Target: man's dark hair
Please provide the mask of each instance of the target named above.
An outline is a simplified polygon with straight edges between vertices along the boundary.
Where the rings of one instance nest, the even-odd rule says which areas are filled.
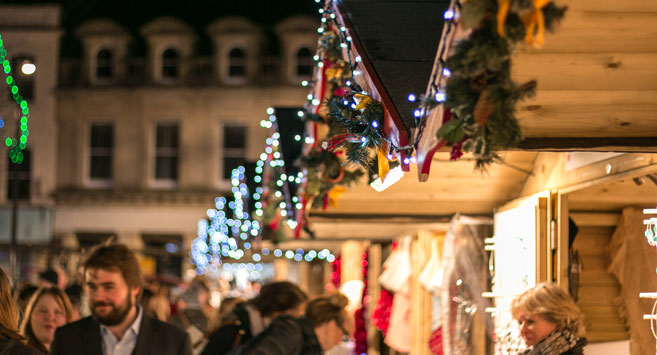
[[[125,245],[116,243],[117,244],[101,245],[93,249],[83,264],[85,275],[87,270],[92,269],[100,269],[115,272],[120,272],[128,287],[138,287],[141,291],[143,288],[143,279],[141,270],[135,254]]]
[[[307,295],[295,284],[285,281],[268,283],[262,287],[259,294],[249,302],[259,310],[262,316],[269,316],[275,313],[282,312],[293,309],[306,302],[308,299]]]

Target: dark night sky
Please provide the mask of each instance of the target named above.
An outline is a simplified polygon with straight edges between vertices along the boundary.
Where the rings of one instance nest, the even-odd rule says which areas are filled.
[[[227,15],[240,15],[248,18],[260,25],[266,30],[270,30],[272,25],[286,17],[301,14],[306,14],[318,17],[317,10],[320,5],[313,0],[172,0],[71,0],[49,1],[27,0],[0,0],[0,4],[24,4],[57,3],[62,5],[62,26],[66,32],[62,40],[62,51],[64,56],[78,56],[80,52],[80,45],[71,32],[87,19],[102,17],[111,19],[126,27],[137,39],[134,50],[136,55],[142,55],[143,46],[138,37],[138,28],[158,16],[170,16],[178,18],[194,28],[201,38],[197,50],[198,54],[208,54],[210,44],[205,36],[205,26],[215,20]]]

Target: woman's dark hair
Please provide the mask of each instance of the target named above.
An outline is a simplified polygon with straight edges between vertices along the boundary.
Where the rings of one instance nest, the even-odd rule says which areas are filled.
[[[310,301],[306,308],[306,315],[311,321],[316,328],[334,319],[338,327],[344,327],[348,319],[348,314],[345,308],[349,302],[348,298],[340,293],[337,293],[332,295],[319,297]]]
[[[249,302],[258,309],[263,317],[270,316],[273,314],[283,312],[297,307],[308,300],[307,295],[296,285],[290,282],[284,281],[266,284],[262,287],[259,294]]]

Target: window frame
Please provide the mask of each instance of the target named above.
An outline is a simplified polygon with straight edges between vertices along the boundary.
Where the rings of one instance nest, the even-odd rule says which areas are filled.
[[[222,183],[226,183],[230,181],[230,175],[226,179],[225,174],[230,174],[230,172],[226,172],[226,166],[225,162],[226,158],[242,158],[246,163],[249,149],[249,127],[247,123],[236,121],[226,121],[221,123],[219,129],[220,140],[218,163],[219,168],[218,175],[218,180]],[[243,143],[244,142],[243,148],[226,148],[225,132],[228,127],[237,127],[244,129]]]
[[[304,45],[297,48],[295,52],[295,59],[294,74],[297,79],[304,80],[308,80],[312,79],[314,64],[313,58],[313,54],[312,49]],[[307,63],[300,61],[300,52],[304,49],[308,51]],[[303,75],[299,73],[301,66],[308,67],[310,73]]]
[[[160,52],[160,62],[159,71],[160,77],[162,82],[168,83],[172,83],[177,82],[181,79],[181,68],[182,64],[181,55],[181,50],[174,46],[167,46]],[[165,69],[170,67],[175,69],[175,76],[169,76],[165,75]],[[175,58],[165,58],[165,53],[170,50],[174,52],[176,56]]]
[[[116,73],[115,62],[115,50],[109,47],[103,46],[98,49],[95,53],[94,60],[94,78],[97,83],[107,83],[112,82],[115,78]],[[109,69],[109,76],[105,77],[101,77],[98,72],[101,67],[101,62],[99,59],[100,52],[106,51],[110,53],[109,59],[103,59],[103,61],[107,60],[109,63],[104,63]]]
[[[113,187],[114,181],[114,176],[115,168],[114,170],[115,152],[116,143],[115,136],[116,128],[114,122],[110,121],[93,121],[89,123],[87,130],[86,149],[87,153],[85,170],[86,186],[92,188],[109,188]],[[92,144],[92,136],[93,138],[92,130],[95,125],[98,126],[110,126],[112,143],[108,150],[109,150],[110,164],[110,176],[108,179],[98,178],[91,177],[92,159],[94,155]],[[106,148],[94,148],[98,150],[108,149]]]
[[[178,120],[163,120],[154,122],[152,128],[152,142],[151,146],[152,152],[150,162],[151,160],[151,172],[149,175],[152,187],[156,188],[169,189],[178,188],[180,179],[181,143],[181,126]],[[176,126],[177,132],[175,154],[169,154],[169,158],[174,157],[176,160],[176,175],[175,179],[167,178],[157,178],[157,159],[161,149],[168,149],[166,148],[157,148],[157,132],[159,126]]]

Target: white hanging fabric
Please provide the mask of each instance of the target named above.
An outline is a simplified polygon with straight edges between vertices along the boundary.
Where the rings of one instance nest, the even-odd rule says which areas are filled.
[[[410,246],[412,240],[410,236],[405,236],[400,241],[397,249],[393,250],[384,263],[382,273],[379,277],[379,281],[381,285],[390,291],[395,292],[402,290],[411,274]]]
[[[442,284],[443,273],[441,259],[442,259],[437,246],[439,242],[434,238],[431,242],[431,254],[429,259],[418,277],[419,283],[429,292],[433,294],[439,291]]]

